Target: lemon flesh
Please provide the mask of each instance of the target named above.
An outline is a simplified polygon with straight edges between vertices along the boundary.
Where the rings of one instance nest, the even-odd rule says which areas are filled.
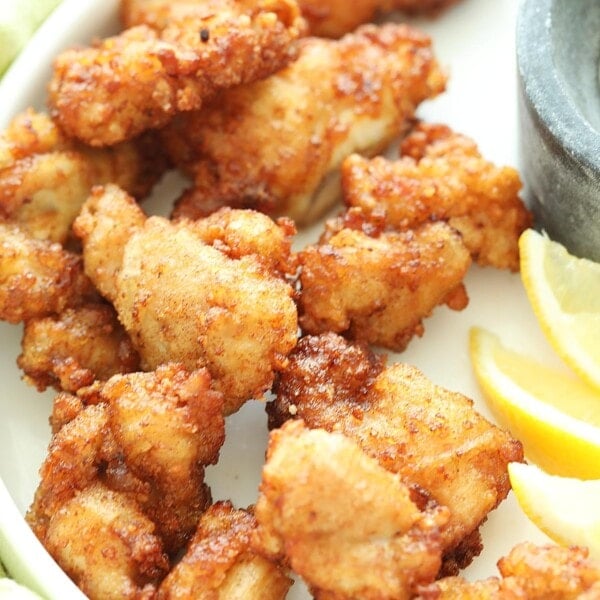
[[[476,377],[488,404],[497,421],[517,439],[522,442],[527,459],[553,474],[588,479],[600,479],[600,393],[574,376],[557,371],[508,349],[503,346],[497,336],[480,328],[473,328],[470,333],[470,355]]]
[[[600,559],[600,485],[600,480],[585,481],[575,478],[554,476],[546,473],[533,465],[518,463],[509,463],[508,470],[511,484],[516,497],[521,507],[529,519],[548,536],[559,544],[585,546],[589,548],[591,558]]]
[[[600,391],[600,264],[586,259],[578,258],[568,253],[564,247],[530,228],[522,234],[519,241],[521,277],[530,302],[542,330],[558,355],[582,378]]]

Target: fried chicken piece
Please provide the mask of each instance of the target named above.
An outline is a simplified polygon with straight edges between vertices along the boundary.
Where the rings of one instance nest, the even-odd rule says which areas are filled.
[[[132,372],[139,369],[139,357],[111,306],[104,304],[94,303],[75,308],[69,308],[57,315],[28,320],[25,324],[22,342],[22,352],[17,361],[18,366],[24,371],[26,380],[41,392],[51,385],[60,390],[74,392],[82,387],[90,385],[96,380],[106,380],[115,374]]]
[[[423,512],[410,500],[410,492],[397,475],[385,470],[362,450],[356,442],[342,435],[321,430],[309,430],[300,421],[286,424],[271,434],[255,513],[258,524],[255,541],[256,548],[270,558],[287,560],[294,571],[303,577],[317,599],[340,600],[350,599],[375,600],[409,599],[417,586],[434,579],[441,565],[440,533],[448,517],[448,510],[439,508]]]
[[[425,224],[418,229],[403,232],[385,231],[370,236],[355,224],[348,224],[343,222],[332,222],[324,241],[306,248],[299,253],[301,290],[299,300],[300,323],[304,332],[314,334],[330,331],[341,333],[350,338],[378,345],[398,351],[403,351],[414,335],[421,336],[424,330],[423,321],[438,304],[447,304],[451,309],[462,310],[467,305],[468,299],[462,281],[470,265],[470,257],[459,235],[444,223]]]
[[[75,231],[83,240],[85,269],[102,293],[113,302],[120,319],[141,356],[143,369],[149,370],[169,360],[181,361],[190,369],[199,364],[210,370],[216,388],[225,394],[225,413],[234,412],[248,399],[262,396],[271,386],[275,372],[285,366],[287,355],[297,341],[297,314],[291,286],[281,278],[279,269],[270,270],[269,265],[280,264],[289,246],[286,238],[290,229],[279,230],[273,225],[265,228],[265,216],[251,211],[236,216],[226,211],[212,218],[208,227],[185,221],[172,223],[161,217],[146,218],[133,201],[117,188],[109,186],[104,190],[98,188],[86,203],[74,226]],[[263,235],[261,242],[248,242],[257,231]],[[266,255],[256,255],[253,251],[266,251]],[[220,229],[223,235],[212,235]]]
[[[350,157],[342,165],[342,184],[346,205],[362,208],[367,213],[383,214],[388,225],[400,229],[413,228],[428,220],[443,220],[461,233],[464,242],[477,263],[517,271],[519,267],[518,237],[532,223],[532,216],[518,195],[521,185],[517,171],[510,167],[497,167],[483,158],[473,140],[454,132],[446,126],[421,123],[402,143],[400,160],[391,161],[383,157],[367,160],[357,154]]]
[[[180,115],[171,122],[163,132],[167,149],[174,162],[192,177],[195,186],[184,194],[176,207],[175,216],[200,217],[223,205],[254,208],[272,215],[287,215],[301,225],[314,221],[340,196],[339,166],[352,151],[372,155],[386,147],[406,126],[420,102],[444,90],[445,79],[434,58],[429,37],[405,25],[388,24],[381,27],[366,26],[339,41],[311,38],[301,40],[298,60],[265,80],[224,92],[201,111]]]
[[[140,510],[136,503],[125,494],[111,491],[98,482],[76,494],[52,516],[45,541],[46,548],[90,600],[152,599],[158,583],[168,569],[168,560],[162,549],[160,539],[155,535],[154,525]]]
[[[340,432],[354,439],[367,454],[374,458],[387,470],[398,475],[424,503],[432,501],[451,510],[450,522],[441,534],[445,558],[444,572],[449,573],[467,565],[481,549],[477,530],[486,517],[506,496],[510,489],[507,467],[508,462],[524,460],[521,444],[487,421],[474,410],[472,401],[462,395],[434,385],[415,367],[398,363],[385,368],[382,359],[374,356],[367,346],[350,344],[335,334],[303,337],[289,357],[289,366],[281,375],[275,388],[276,400],[268,406],[271,428],[291,418],[303,419],[308,427]]]
[[[311,35],[337,38],[353,30],[361,24],[372,20],[378,15],[396,9],[409,13],[436,13],[444,8],[457,2],[457,0],[359,0],[353,3],[350,11],[347,0],[298,0],[303,16],[307,19]]]
[[[201,0],[194,5],[184,2],[184,7],[193,7],[179,20],[171,20],[161,32],[144,25],[133,27],[90,48],[66,50],[55,60],[53,76],[49,89],[49,103],[52,115],[68,135],[94,146],[111,145],[131,138],[145,130],[164,126],[176,112],[197,109],[219,90],[265,77],[284,66],[295,57],[294,40],[304,31],[304,23],[295,0],[260,0],[254,1],[218,0]]]
[[[109,422],[117,444],[122,449],[128,469],[137,477],[151,486],[149,502],[144,505],[145,510],[158,526],[167,549],[180,548],[193,532],[201,514],[207,507],[210,495],[203,482],[205,465],[215,464],[224,439],[223,400],[221,394],[212,390],[210,376],[206,370],[198,370],[191,374],[180,367],[168,366],[159,367],[154,373],[137,373],[115,376],[102,386],[100,396],[110,407]]]
[[[90,149],[67,139],[47,115],[29,109],[14,119],[0,137],[0,219],[17,224],[29,234],[39,239],[48,239],[55,242],[65,243],[69,235],[71,225],[93,185],[111,182],[118,184],[139,199],[144,198],[168,166],[165,156],[157,152],[156,144],[149,135],[131,142],[121,144],[109,149]]]
[[[161,584],[157,596],[158,600],[194,599],[199,600],[214,600],[220,597],[229,600],[283,600],[292,582],[275,563],[267,560],[253,550],[250,543],[251,537],[257,526],[256,521],[252,514],[244,510],[235,510],[230,502],[218,502],[210,507],[202,516],[195,534],[185,554]]]
[[[58,244],[43,240],[37,240],[29,236],[16,225],[0,223],[0,319],[15,323],[62,312],[67,308],[79,306],[87,301],[97,299],[97,294],[92,283],[84,273],[81,257],[65,250]]]
[[[204,369],[188,372],[180,365],[168,364],[151,373],[137,373],[115,376],[106,382],[78,393],[80,404],[63,394],[53,413],[54,428],[61,420],[63,425],[52,438],[47,457],[40,471],[41,481],[26,519],[44,544],[54,514],[80,492],[97,483],[131,498],[154,524],[166,551],[174,552],[183,547],[195,530],[200,515],[211,503],[210,491],[204,483],[204,466],[215,463],[224,438],[223,400],[221,395],[211,389],[210,375]]]
[[[509,554],[497,562],[502,578],[492,577],[486,580],[470,583],[459,577],[444,578],[420,590],[418,600],[514,600],[524,598],[531,600],[593,600],[600,597],[600,564],[589,559],[587,549],[578,547],[563,547],[551,545],[537,546],[530,543],[522,543],[513,548]]]

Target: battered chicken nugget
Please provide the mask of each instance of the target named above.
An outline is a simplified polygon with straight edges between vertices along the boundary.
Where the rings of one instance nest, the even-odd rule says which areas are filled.
[[[470,265],[470,257],[459,235],[444,223],[427,224],[414,231],[398,232],[382,232],[377,235],[369,235],[360,229],[348,227],[342,222],[329,224],[333,231],[327,232],[326,241],[306,248],[299,253],[301,290],[299,295],[300,323],[304,332],[314,334],[330,331],[341,333],[350,338],[375,344],[398,351],[403,351],[414,335],[423,335],[423,321],[437,305],[446,303],[451,309],[460,310],[467,306],[468,300],[462,281]]]
[[[180,21],[172,21],[160,32],[145,25],[133,27],[90,48],[68,50],[55,59],[53,76],[49,89],[49,103],[52,115],[68,135],[79,139],[93,146],[111,145],[131,138],[145,130],[164,126],[175,113],[200,108],[204,101],[221,89],[263,78],[284,66],[296,56],[293,42],[305,28],[295,0],[258,0],[251,2],[231,0],[201,0]]]
[[[14,119],[0,137],[0,219],[16,223],[29,234],[37,238],[63,243],[67,240],[72,222],[89,194],[93,185],[110,182],[118,184],[139,199],[144,198],[168,166],[166,158],[157,152],[156,144],[149,135],[128,143],[123,143],[109,149],[89,149],[68,139],[46,115],[29,109]]]
[[[91,282],[84,273],[81,257],[65,250],[59,244],[32,238],[15,225],[0,223],[0,319],[15,323],[59,313],[70,307],[76,307],[88,301],[97,299],[97,294]]]
[[[184,221],[173,223],[161,217],[146,218],[133,201],[117,188],[110,186],[105,189],[97,189],[86,203],[74,226],[75,232],[82,238],[86,271],[102,293],[113,302],[121,321],[141,356],[143,369],[148,370],[170,360],[182,362],[190,369],[199,364],[208,368],[214,380],[214,386],[224,394],[227,414],[237,410],[246,400],[262,396],[271,386],[275,372],[285,366],[287,355],[297,341],[297,313],[291,286],[283,280],[278,270],[270,270],[268,265],[280,263],[282,256],[282,233],[264,226],[265,216],[249,211],[239,218],[225,217],[221,224],[224,236],[217,238],[208,234],[215,229]],[[246,243],[257,230],[273,238],[254,245]],[[271,259],[252,253],[261,249],[275,253]],[[244,233],[234,231],[239,223],[248,230]],[[237,248],[235,259],[227,255],[233,246]],[[202,237],[213,240],[213,245],[206,244]]]
[[[275,389],[277,397],[269,406],[270,426],[276,426],[291,418],[303,419],[308,427],[340,432],[356,440],[362,449],[389,471],[398,475],[425,504],[432,501],[451,510],[450,522],[441,534],[445,560],[444,572],[449,574],[466,565],[482,550],[477,530],[486,517],[506,496],[511,488],[506,468],[509,462],[524,460],[521,444],[487,421],[474,410],[472,401],[460,394],[436,386],[414,367],[396,363],[385,369],[381,359],[374,358],[367,346],[356,346],[333,334],[302,338],[289,358],[289,367],[281,374]]]
[[[164,131],[166,146],[174,162],[194,179],[194,187],[186,192],[176,207],[175,216],[200,217],[223,205],[254,208],[273,215],[287,215],[301,225],[315,220],[340,196],[339,166],[352,151],[372,155],[384,148],[403,131],[421,101],[436,95],[444,89],[445,79],[434,58],[429,37],[405,25],[388,24],[381,27],[366,26],[339,41],[311,38],[301,40],[299,60],[263,81],[224,92],[201,111],[178,116]]]
[[[98,380],[106,380],[115,374],[126,373],[139,370],[139,357],[126,333],[118,321],[115,313],[110,305],[96,303],[68,309],[57,315],[28,320],[25,324],[22,342],[22,352],[17,361],[18,366],[24,371],[26,380],[42,391],[51,386],[67,391],[73,392]]]
[[[359,207],[369,213],[383,214],[388,225],[399,229],[412,228],[428,220],[443,220],[460,232],[467,247],[477,263],[517,271],[519,267],[518,240],[520,234],[532,223],[532,216],[518,195],[521,185],[517,171],[510,167],[499,168],[482,158],[474,142],[443,125],[435,125],[420,123],[401,145],[402,158],[393,162],[381,156],[369,161],[358,155],[350,156],[342,165],[342,183],[346,205]]]
[[[530,543],[522,543],[513,548],[510,553],[499,561],[498,565],[502,578],[492,577],[486,580],[470,583],[459,577],[444,578],[420,590],[418,600],[512,600],[523,598],[530,600],[568,600],[581,599],[593,600],[600,597],[600,564],[587,558],[588,553],[587,549],[576,547],[563,547],[550,545],[538,547]]]
[[[158,600],[171,600],[180,599],[213,600],[220,598],[231,600],[283,600],[292,582],[275,563],[267,560],[254,552],[250,544],[251,535],[256,528],[256,521],[251,513],[243,510],[235,510],[230,502],[218,502],[210,507],[201,517],[197,530],[185,554],[161,584],[157,596]]]
[[[193,533],[200,515],[211,503],[210,491],[203,482],[205,465],[215,463],[224,438],[223,405],[221,395],[211,389],[210,378],[206,370],[188,372],[180,365],[171,364],[161,367],[152,373],[137,373],[113,377],[107,382],[89,390],[80,390],[81,405],[72,401],[60,417],[65,423],[52,438],[47,457],[40,471],[41,481],[26,519],[44,544],[54,515],[78,493],[97,483],[131,498],[154,524],[166,551],[174,552],[182,547]]]
[[[294,422],[271,433],[256,511],[258,526],[255,545],[269,557],[287,560],[294,571],[305,579],[317,599],[401,600],[411,598],[417,585],[434,580],[441,563],[440,533],[448,517],[448,510],[439,508],[423,512],[410,500],[410,492],[397,475],[385,470],[352,440],[342,435],[321,430],[307,430],[301,422]]]
[[[359,0],[353,2],[350,9],[347,0],[298,0],[303,15],[308,21],[311,35],[330,37],[338,37],[353,30],[361,24],[370,21],[379,14],[396,9],[410,13],[431,12],[435,13],[448,6],[454,4],[458,0]]]
[[[223,400],[221,394],[212,390],[210,376],[205,369],[189,373],[180,366],[172,365],[161,366],[154,373],[136,373],[114,376],[102,386],[99,397],[109,405],[109,424],[116,443],[122,452],[127,469],[148,486],[146,498],[137,498],[145,512],[157,526],[166,548],[171,552],[182,547],[195,530],[199,517],[210,503],[210,492],[204,483],[204,465],[215,464],[224,439]]]
[[[112,491],[101,484],[95,483],[72,498],[52,516],[45,542],[46,548],[87,597],[92,600],[153,598],[158,583],[167,571],[169,564],[159,539],[154,532],[154,525],[140,510],[136,503],[125,494]]]

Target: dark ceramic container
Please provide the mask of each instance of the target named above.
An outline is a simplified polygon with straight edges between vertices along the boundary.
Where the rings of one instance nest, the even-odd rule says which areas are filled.
[[[564,244],[573,254],[600,261],[600,99],[599,76],[600,42],[600,0],[522,0],[517,25],[517,53],[519,86],[520,162],[528,197],[539,228],[546,230],[551,238]]]

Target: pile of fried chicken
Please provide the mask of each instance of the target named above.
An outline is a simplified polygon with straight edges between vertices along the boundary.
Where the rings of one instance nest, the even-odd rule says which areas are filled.
[[[472,584],[458,575],[482,550],[479,527],[510,491],[507,463],[524,460],[521,443],[477,413],[470,399],[435,385],[413,366],[388,363],[372,346],[399,352],[424,331],[423,322],[439,304],[461,311],[469,302],[463,280],[471,264],[516,271],[519,265],[517,239],[533,220],[519,196],[521,184],[517,171],[487,162],[473,141],[443,125],[419,122],[414,115],[420,103],[443,92],[447,81],[426,35],[408,25],[368,22],[388,11],[439,13],[453,0],[356,0],[351,9],[341,0],[121,0],[122,32],[85,48],[71,48],[56,58],[48,95],[48,113],[29,110],[15,118],[0,136],[0,318],[24,325],[19,365],[28,384],[57,390],[51,415],[52,437],[27,521],[51,555],[89,598],[278,600],[284,598],[296,574],[319,600],[600,598],[600,566],[587,558],[587,549],[521,544],[498,562],[500,575]],[[204,478],[205,467],[217,463],[228,417],[248,401],[271,393],[267,408],[270,437],[256,504],[238,509],[227,499],[214,502]],[[178,168],[190,181],[166,217],[145,214],[143,202],[164,173]],[[298,228],[314,222],[341,200],[343,208],[325,223],[319,241],[298,251],[291,249]],[[398,157],[381,154],[399,139]]]

